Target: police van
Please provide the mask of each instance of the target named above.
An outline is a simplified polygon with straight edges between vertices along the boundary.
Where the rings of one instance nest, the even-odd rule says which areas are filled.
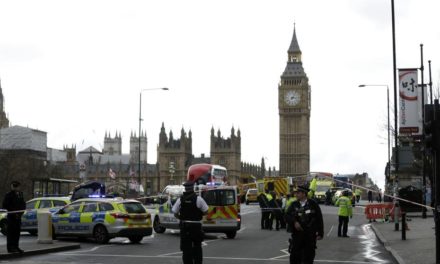
[[[54,238],[67,236],[80,237],[89,237],[94,238],[97,243],[107,243],[111,238],[118,237],[127,237],[131,242],[136,243],[140,242],[144,236],[150,236],[152,232],[151,216],[139,201],[119,198],[100,198],[95,197],[91,198],[85,198],[79,199],[56,212],[52,214],[52,234]]]
[[[225,233],[228,238],[235,238],[237,232],[241,227],[240,205],[237,194],[237,188],[232,186],[227,186],[216,183],[217,184],[199,185],[195,187],[196,191],[205,200],[209,207],[207,215],[202,218],[202,228],[204,232],[211,233]],[[179,229],[179,220],[175,217],[171,210],[176,200],[182,196],[185,188],[181,185],[173,185],[165,188],[162,194],[165,198],[165,201],[157,206],[156,215],[153,222],[153,228],[156,233],[164,233],[168,229]]]

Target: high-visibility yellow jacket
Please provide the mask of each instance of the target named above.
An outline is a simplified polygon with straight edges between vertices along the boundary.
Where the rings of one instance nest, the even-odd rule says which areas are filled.
[[[335,205],[340,207],[339,208],[338,215],[341,216],[352,216],[352,207],[351,200],[346,196],[342,196],[336,201]]]
[[[265,194],[268,201],[269,202],[273,199],[272,195],[269,193],[267,193]]]
[[[361,196],[362,192],[362,190],[358,188],[358,189],[355,190],[355,195],[357,196]]]
[[[317,186],[317,179],[315,178],[314,177],[310,183],[309,187],[310,191],[316,192]]]
[[[286,202],[285,211],[286,213],[288,209],[293,202],[297,200],[296,197],[290,197]]]

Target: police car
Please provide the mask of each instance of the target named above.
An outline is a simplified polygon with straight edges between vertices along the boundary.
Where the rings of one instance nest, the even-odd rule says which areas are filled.
[[[26,210],[22,216],[21,230],[29,232],[32,235],[36,235],[38,227],[37,218],[37,213],[41,210],[45,210],[51,212],[55,212],[64,206],[70,203],[70,197],[40,197],[29,200],[26,204]],[[7,213],[0,213],[0,228],[3,235],[7,234]]]
[[[121,198],[83,198],[72,203],[52,214],[52,234],[54,238],[67,236],[80,237],[93,237],[97,243],[107,243],[111,238],[118,237],[127,237],[131,242],[136,243],[140,242],[144,236],[150,236],[152,232],[151,216],[146,210],[141,203],[135,200],[125,200]]]
[[[174,204],[178,198],[180,198],[184,191],[183,185],[167,185],[158,200],[158,202],[156,205],[156,213],[153,224],[154,231],[157,233],[164,233],[167,228],[172,229],[179,229],[179,221],[174,215],[171,209]]]

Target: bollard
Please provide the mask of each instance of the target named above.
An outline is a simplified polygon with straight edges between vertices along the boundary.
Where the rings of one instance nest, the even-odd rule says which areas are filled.
[[[404,212],[402,212],[402,240],[406,240],[406,213]]]
[[[48,211],[41,211],[41,210],[37,213],[38,229],[38,243],[46,244],[50,244],[53,243],[52,236],[52,216],[50,212]]]

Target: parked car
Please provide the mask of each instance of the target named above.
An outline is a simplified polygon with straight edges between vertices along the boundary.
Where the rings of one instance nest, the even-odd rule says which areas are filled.
[[[26,210],[22,216],[21,230],[29,232],[32,235],[36,235],[38,230],[38,226],[37,217],[38,211],[43,210],[47,210],[50,212],[54,212],[58,210],[62,207],[70,203],[70,197],[38,197],[30,200],[26,202]],[[6,213],[0,213],[0,231],[3,235],[7,235],[7,224]]]
[[[53,230],[53,237],[71,236],[76,237],[93,237],[97,243],[107,243],[111,238],[118,237],[127,237],[131,242],[136,243],[140,242],[144,236],[150,236],[152,233],[152,225],[151,216],[139,201],[119,198],[84,198],[76,201],[52,214]]]
[[[247,190],[245,198],[246,202],[247,205],[252,202],[258,202],[257,195],[258,197],[258,191],[259,190],[255,189],[252,188]]]

